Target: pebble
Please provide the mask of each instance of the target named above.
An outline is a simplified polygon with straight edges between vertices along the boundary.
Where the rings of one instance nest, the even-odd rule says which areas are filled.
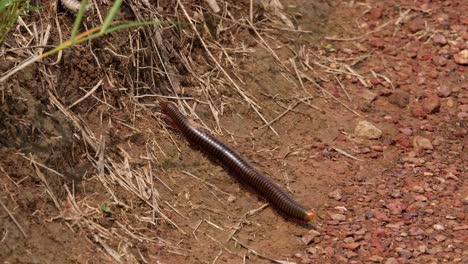
[[[455,231],[463,230],[467,230],[468,229],[468,225],[457,225],[459,226],[454,226],[453,229]]]
[[[440,242],[441,242],[445,240],[446,240],[446,236],[445,236],[441,234],[437,235],[433,238],[437,241]]]
[[[360,121],[356,127],[354,131],[355,135],[359,137],[370,139],[379,139],[382,135],[382,131],[369,122],[365,121]]]
[[[425,235],[425,231],[422,229],[418,227],[411,227],[409,231],[409,235],[412,236],[421,236]]]
[[[398,260],[396,258],[390,257],[392,258],[388,258],[385,262],[385,264],[400,264]]]
[[[461,51],[453,56],[456,63],[462,65],[468,65],[468,49],[465,49]]]
[[[375,255],[374,255],[370,257],[369,256],[368,261],[370,261],[376,263],[381,263],[384,259],[383,257]]]
[[[418,247],[418,251],[422,253],[428,252],[427,251],[428,249],[426,245],[422,245]]]
[[[301,240],[307,245],[311,243],[315,238],[321,235],[321,233],[317,231],[312,229],[308,233],[303,236]]]
[[[447,59],[446,59],[442,56],[436,56],[432,58],[432,62],[433,61],[435,65],[442,66],[448,65],[447,64]]]
[[[434,43],[442,46],[446,44],[447,44],[447,39],[441,34],[435,34],[432,39]]]
[[[465,205],[468,205],[468,196],[467,196],[461,200],[463,201],[461,202]]]
[[[415,148],[419,148],[427,150],[432,150],[433,148],[433,146],[430,140],[424,137],[420,136],[415,136],[413,139],[413,147]]]
[[[429,249],[428,248],[427,253],[428,253],[432,255],[434,255],[442,252],[442,248],[437,246],[434,247]]]
[[[339,189],[337,189],[333,191],[328,194],[328,197],[333,199],[337,201],[341,200],[342,198],[341,190]]]
[[[442,85],[438,87],[437,91],[437,95],[440,97],[445,98],[450,96],[452,92],[452,90],[449,86],[445,85]]]
[[[366,212],[365,215],[365,219],[370,219],[374,218],[374,214],[370,212]]]
[[[442,231],[445,230],[444,226],[440,224],[435,224],[434,223],[433,228],[438,231]]]
[[[355,250],[360,247],[361,244],[357,242],[353,242],[351,243],[347,243],[343,245],[343,248],[351,250]]]
[[[335,253],[335,252],[334,248],[333,248],[329,246],[328,246],[324,249],[324,253],[328,256],[330,257],[334,255]]]
[[[411,110],[412,116],[418,118],[422,117],[426,117],[427,115],[427,114],[423,109],[422,105],[419,103],[415,103],[411,105]]]
[[[428,200],[426,196],[422,195],[416,195],[414,198],[416,201],[425,202]]]
[[[397,247],[397,251],[400,256],[406,259],[408,259],[412,257],[412,254],[409,250],[398,248]]]
[[[411,33],[415,33],[425,28],[425,20],[420,16],[419,16],[415,18],[408,23],[408,26]]]
[[[412,191],[420,194],[424,193],[424,188],[420,186],[416,185],[412,187]]]
[[[346,220],[346,216],[342,214],[334,213],[329,215],[331,216],[329,217],[333,220],[338,221],[342,222],[340,221],[344,221]]]
[[[399,131],[403,134],[409,136],[411,136],[413,132],[411,128],[407,127],[401,127],[403,128],[398,128]]]
[[[368,43],[372,46],[376,48],[380,48],[381,49],[385,47],[385,41],[379,38],[377,38],[372,40]]]
[[[382,7],[374,7],[370,9],[369,13],[370,17],[374,20],[376,20],[382,17],[383,9]]]
[[[441,103],[439,97],[434,94],[427,94],[425,98],[422,101],[422,108],[425,113],[430,114],[439,111]]]
[[[397,201],[390,203],[385,206],[389,209],[391,214],[394,215],[400,215],[402,211],[402,207],[400,202]]]
[[[397,106],[401,108],[404,108],[409,104],[410,100],[410,95],[407,93],[403,91],[396,91],[393,93],[388,97],[388,101],[392,104]]]

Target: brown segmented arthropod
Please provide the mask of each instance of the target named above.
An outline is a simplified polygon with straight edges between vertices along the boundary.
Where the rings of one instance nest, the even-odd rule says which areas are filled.
[[[273,206],[289,216],[307,222],[312,221],[315,215],[312,211],[306,209],[296,201],[278,185],[270,179],[256,170],[236,153],[226,145],[218,140],[208,133],[196,128],[190,124],[189,120],[179,111],[175,104],[168,102],[161,102],[160,104],[162,113],[164,113],[187,140],[193,145],[198,147],[205,152],[212,158],[219,161],[234,176],[242,182],[249,185],[269,201]]]
[[[80,8],[81,4],[81,2],[77,0],[61,0],[61,2],[63,5],[65,7],[70,10],[74,12],[78,12]],[[89,11],[93,5],[90,3],[86,5],[85,10],[85,11]]]

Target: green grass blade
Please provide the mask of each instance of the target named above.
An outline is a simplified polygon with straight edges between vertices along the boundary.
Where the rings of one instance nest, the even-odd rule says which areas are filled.
[[[82,18],[85,12],[87,3],[89,1],[85,0],[82,0],[81,3],[80,8],[77,14],[77,16],[74,22],[70,38],[72,42],[74,42],[80,26]]]
[[[101,32],[105,32],[110,25],[117,13],[121,5],[122,1],[123,0],[116,0],[113,5],[111,9],[105,19],[102,27]]]
[[[0,3],[0,10],[1,12],[3,8],[4,9],[6,5],[10,0],[1,0]]]

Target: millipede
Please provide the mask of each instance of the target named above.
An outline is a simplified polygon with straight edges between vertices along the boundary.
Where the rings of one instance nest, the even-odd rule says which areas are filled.
[[[312,210],[308,210],[296,201],[285,191],[277,184],[267,177],[256,170],[252,166],[229,147],[208,133],[191,125],[189,121],[178,109],[174,103],[164,101],[160,102],[161,112],[167,116],[175,127],[185,138],[189,143],[197,147],[212,158],[218,161],[235,177],[242,182],[248,185],[265,198],[276,208],[288,216],[300,220],[308,222],[314,219],[315,215]]]

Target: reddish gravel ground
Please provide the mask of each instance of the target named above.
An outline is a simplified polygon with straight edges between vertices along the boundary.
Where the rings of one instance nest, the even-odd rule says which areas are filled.
[[[468,94],[467,56],[468,52],[468,1],[367,1],[367,10],[359,20],[360,26],[377,32],[365,35],[355,40],[329,41],[341,56],[372,51],[372,55],[360,65],[359,70],[371,69],[377,74],[369,80],[372,86],[369,95],[362,93],[363,98],[370,98],[371,104],[366,106],[368,118],[377,123],[384,133],[383,138],[371,145],[360,147],[360,153],[382,161],[378,163],[371,163],[374,168],[363,165],[343,178],[341,186],[329,193],[322,224],[301,238],[308,247],[294,255],[301,263],[383,263],[387,264],[408,263],[468,263],[468,187],[466,183],[466,171],[468,163],[467,140]],[[344,84],[349,88],[359,81],[351,76]],[[351,145],[350,141],[344,138],[344,145]],[[383,165],[384,159],[391,162]]]

